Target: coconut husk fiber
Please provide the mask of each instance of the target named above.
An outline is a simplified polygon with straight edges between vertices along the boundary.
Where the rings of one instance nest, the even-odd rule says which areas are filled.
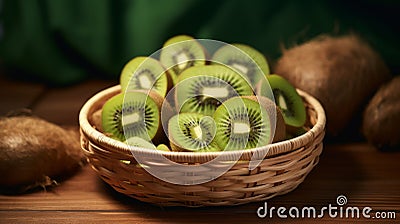
[[[0,117],[0,172],[2,176],[0,179],[0,188],[2,192],[9,193],[20,193],[38,187],[45,187],[54,184],[56,179],[68,176],[84,164],[85,158],[80,147],[78,130],[66,129],[37,117],[25,116]]]
[[[288,49],[284,49],[282,57],[277,62],[274,71],[275,73],[284,77],[296,87],[309,93],[321,101],[327,115],[327,134],[330,136],[339,136],[353,119],[362,117],[362,109],[380,85],[390,79],[391,75],[389,70],[385,63],[377,52],[373,50],[371,46],[360,37],[354,34],[347,35],[335,37],[327,35],[322,35],[303,44]]]

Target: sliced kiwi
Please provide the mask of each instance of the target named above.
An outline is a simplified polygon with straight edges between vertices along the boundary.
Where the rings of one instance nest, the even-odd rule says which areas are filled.
[[[257,102],[247,98],[239,97],[235,97],[226,101],[216,109],[213,117],[216,123],[216,133],[215,140],[220,148],[224,150],[234,150],[254,148],[266,145],[271,142],[271,126],[268,112]]]
[[[168,82],[168,78],[164,68],[159,61],[150,57],[135,57],[126,64],[122,70],[120,77],[120,82],[122,91],[131,90],[152,90],[156,92],[160,95],[164,97],[167,91],[169,83]]]
[[[169,73],[174,84],[178,83],[177,82],[177,77],[186,69],[193,66],[200,65],[204,65],[206,62],[206,53],[204,47],[196,40],[193,37],[185,35],[178,35],[167,40],[164,44],[160,54],[160,61],[164,67],[168,69]]]
[[[217,145],[214,141],[215,131],[215,125],[214,121],[212,117],[196,113],[182,113],[174,116],[169,120],[168,127],[169,137],[172,151],[184,151],[203,152],[220,151]]]
[[[246,80],[238,73],[228,67],[221,65],[208,65],[206,66],[198,66],[189,68],[182,73],[179,78],[179,83],[176,87],[175,91],[176,105],[178,111],[183,112],[193,112],[200,113],[211,116],[219,105],[226,100],[234,96],[253,95],[252,89]]]
[[[272,134],[274,135],[270,137],[273,137],[272,142],[278,142],[286,139],[286,127],[282,113],[278,106],[271,100],[269,98],[261,96],[244,96],[244,98],[247,98],[257,102],[266,110],[268,114],[270,119],[271,129],[271,136]],[[274,127],[275,124],[275,129]]]
[[[152,143],[142,138],[135,136],[131,137],[128,137],[130,138],[126,139],[125,143],[131,146],[133,146],[141,148],[152,149],[156,149],[156,146]]]
[[[212,63],[228,65],[241,74],[243,74],[251,84],[254,87],[261,79],[265,79],[265,75],[268,75],[270,72],[269,68],[268,63],[264,55],[255,49],[247,45],[241,44],[233,44],[231,45],[225,45],[219,49],[215,52],[212,58]]]
[[[286,133],[286,139],[289,139],[297,137],[306,133],[308,130],[307,128],[303,126],[301,127],[297,127],[287,126]]]
[[[171,151],[169,147],[165,144],[160,144],[158,145],[157,145],[156,149],[162,151]]]
[[[301,97],[296,90],[287,80],[280,76],[275,74],[267,76],[267,79],[271,87],[274,96],[275,102],[281,110],[286,124],[290,126],[296,127],[300,127],[304,125],[306,121],[306,112],[305,107],[303,101]]]
[[[159,132],[160,126],[159,102],[156,101],[144,92],[127,92],[118,94],[109,99],[104,105],[102,111],[102,127],[105,133],[109,134],[112,137],[121,141],[124,141],[134,136],[142,138],[149,141]]]

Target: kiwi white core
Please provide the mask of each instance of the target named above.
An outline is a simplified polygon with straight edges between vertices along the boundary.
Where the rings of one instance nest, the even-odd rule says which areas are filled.
[[[225,87],[204,87],[202,93],[203,91],[203,95],[208,96],[213,96],[215,98],[225,98],[229,96],[229,90]]]
[[[191,127],[191,131],[192,137],[194,137],[196,139],[202,139],[202,137],[203,133],[201,128],[200,125],[198,125],[196,126],[192,128]]]
[[[233,63],[232,66],[236,69],[240,71],[241,73],[246,74],[247,74],[248,70],[248,68],[242,65],[237,63]]]
[[[138,114],[140,113],[132,113],[134,114],[124,115],[124,121],[125,119],[124,123],[127,124],[132,124],[137,122],[141,120],[140,118],[142,117]]]
[[[141,87],[145,89],[151,89],[152,87],[152,83],[153,85],[151,78],[146,75],[141,75],[138,77]]]
[[[278,102],[279,106],[282,110],[286,110],[288,109],[285,98],[281,95],[279,95],[278,98]]]
[[[250,125],[247,123],[240,122],[236,122],[234,123],[233,124],[233,132],[236,134],[245,134],[250,132]]]
[[[187,65],[189,58],[185,53],[181,53],[175,56],[177,65],[178,63],[178,68],[180,69],[184,69]]]

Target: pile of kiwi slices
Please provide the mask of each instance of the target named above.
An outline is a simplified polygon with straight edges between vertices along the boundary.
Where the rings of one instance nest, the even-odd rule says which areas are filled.
[[[297,136],[305,132],[306,112],[302,99],[292,85],[280,76],[270,73],[267,60],[258,50],[243,44],[222,44],[216,41],[211,44],[205,40],[198,40],[186,35],[180,35],[167,40],[163,47],[157,54],[147,57],[135,57],[123,67],[120,77],[121,92],[108,100],[97,114],[98,122],[92,122],[98,130],[113,138],[132,146],[154,150],[170,151],[209,152],[255,148]]]

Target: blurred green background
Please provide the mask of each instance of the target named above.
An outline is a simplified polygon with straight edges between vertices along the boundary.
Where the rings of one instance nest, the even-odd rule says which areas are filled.
[[[164,41],[175,35],[186,34],[199,38],[214,39],[229,43],[235,42],[249,44],[265,54],[272,65],[279,58],[282,46],[288,47],[301,43],[322,33],[337,34],[352,32],[358,33],[372,45],[381,55],[395,74],[399,72],[400,58],[400,46],[399,41],[400,1],[376,0],[355,1],[335,0],[324,1],[266,0],[239,1],[183,0],[57,0],[2,0],[0,20],[0,61],[7,74],[24,79],[37,81],[55,85],[67,85],[91,78],[118,79],[120,71],[128,60],[139,55],[148,55],[161,48]]]

